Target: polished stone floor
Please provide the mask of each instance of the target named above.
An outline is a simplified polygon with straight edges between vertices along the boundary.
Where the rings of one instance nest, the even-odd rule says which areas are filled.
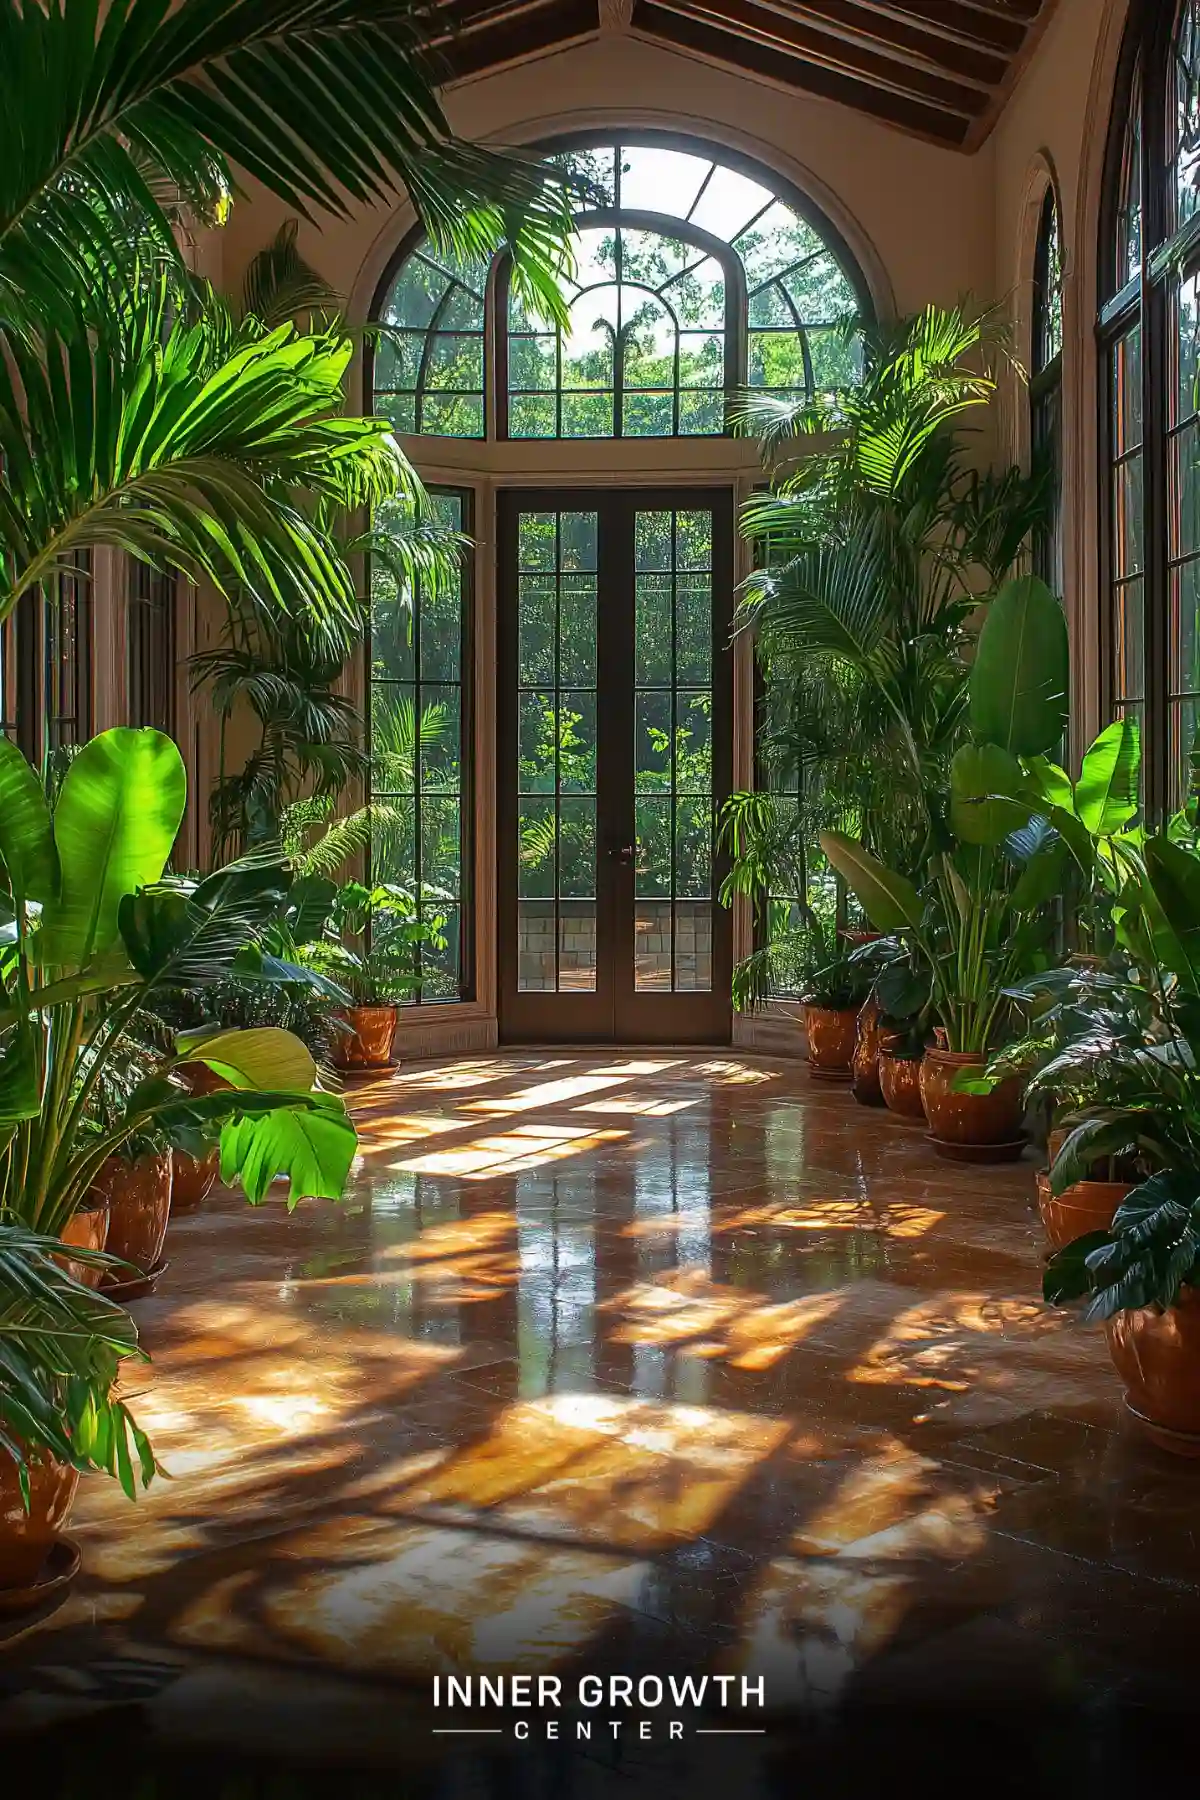
[[[140,1730],[157,1741],[362,1759],[434,1756],[433,1675],[642,1671],[763,1677],[766,1707],[740,1720],[770,1734],[887,1705],[1082,1709],[1191,1695],[1200,1666],[1200,1470],[1142,1445],[1126,1426],[1101,1338],[1041,1306],[1032,1163],[976,1169],[936,1161],[920,1130],[808,1080],[804,1066],[736,1053],[552,1050],[412,1066],[356,1091],[363,1155],[347,1201],[252,1209],[229,1193],[172,1226],[160,1289],[135,1308],[152,1365],[132,1372],[128,1395],[169,1473],[136,1507],[95,1479],[83,1488],[71,1529],[84,1551],[84,1575],[55,1613],[0,1625],[0,1730],[18,1732],[97,1709],[136,1706]]]

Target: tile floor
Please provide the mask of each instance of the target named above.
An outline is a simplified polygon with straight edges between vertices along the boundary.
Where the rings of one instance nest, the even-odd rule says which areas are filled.
[[[347,1201],[251,1209],[228,1193],[172,1226],[160,1290],[135,1308],[151,1361],[127,1387],[169,1473],[135,1508],[98,1481],[85,1482],[71,1528],[84,1550],[84,1576],[51,1616],[0,1626],[0,1731],[15,1734],[132,1707],[150,1741],[387,1765],[398,1749],[434,1771],[433,1675],[651,1671],[765,1678],[766,1741],[895,1706],[1062,1708],[1095,1718],[1111,1705],[1190,1698],[1200,1666],[1200,1471],[1142,1445],[1126,1426],[1101,1339],[1038,1304],[1041,1237],[1032,1203],[1033,1165],[969,1169],[936,1161],[918,1129],[808,1080],[803,1065],[730,1053],[551,1050],[413,1066],[356,1090],[362,1159]],[[694,1744],[710,1774],[728,1744]]]

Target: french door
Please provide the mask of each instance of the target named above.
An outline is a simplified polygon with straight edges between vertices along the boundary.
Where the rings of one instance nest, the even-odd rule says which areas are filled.
[[[509,491],[501,495],[498,537],[500,624],[499,914],[500,1030],[508,1041],[726,1042],[730,1034],[731,936],[729,914],[716,900],[722,874],[715,845],[715,811],[730,789],[732,753],[731,608],[733,535],[732,496],[724,490]]]

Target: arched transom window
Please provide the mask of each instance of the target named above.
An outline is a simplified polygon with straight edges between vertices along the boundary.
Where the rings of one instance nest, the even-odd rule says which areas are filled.
[[[506,263],[455,265],[421,243],[410,245],[382,292],[377,317],[391,329],[374,356],[375,403],[402,434],[524,439],[715,436],[727,430],[727,399],[741,387],[800,399],[854,380],[861,350],[855,326],[869,308],[864,282],[827,222],[758,167],[677,139],[575,144],[548,159],[587,178],[588,200],[577,215],[576,267],[564,287],[571,319],[560,331],[529,315],[508,285]]]

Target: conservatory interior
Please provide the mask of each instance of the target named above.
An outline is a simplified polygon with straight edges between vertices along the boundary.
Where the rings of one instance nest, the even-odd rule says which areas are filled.
[[[604,1771],[697,1786],[735,1746],[744,1794],[869,1755],[879,1721],[1003,1713],[994,1755],[1031,1769],[1049,1719],[1087,1719],[1119,1763],[1129,1719],[1193,1704],[1200,1636],[1200,0],[35,0],[0,0],[0,1731],[66,1782],[109,1752],[181,1794],[239,1768],[408,1770],[410,1792],[593,1795]],[[593,1705],[603,1746],[495,1689],[451,1717],[439,1681],[736,1677],[740,1711]]]

